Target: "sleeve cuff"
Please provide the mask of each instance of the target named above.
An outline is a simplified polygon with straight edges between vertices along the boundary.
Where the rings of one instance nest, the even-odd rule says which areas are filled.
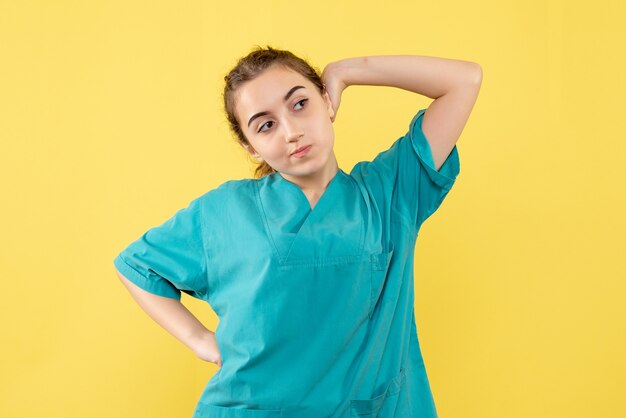
[[[460,162],[456,144],[438,172],[435,168],[431,147],[423,132],[422,127],[423,115],[426,109],[421,109],[413,118],[410,124],[410,137],[413,148],[425,169],[430,179],[436,184],[442,188],[446,189],[450,189],[454,183],[460,171]]]
[[[121,274],[129,280],[141,288],[151,293],[161,296],[181,300],[181,292],[164,279],[156,276],[152,279],[148,279],[134,269],[122,258],[121,254],[118,254],[113,261],[114,265]]]

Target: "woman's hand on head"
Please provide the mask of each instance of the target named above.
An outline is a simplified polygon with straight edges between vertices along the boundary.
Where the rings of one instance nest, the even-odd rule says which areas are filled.
[[[334,113],[333,117],[331,117],[331,121],[335,121],[341,100],[341,95],[343,91],[347,86],[347,85],[340,76],[337,66],[333,63],[329,63],[322,72],[321,77],[322,81],[325,85],[325,89],[329,97]]]

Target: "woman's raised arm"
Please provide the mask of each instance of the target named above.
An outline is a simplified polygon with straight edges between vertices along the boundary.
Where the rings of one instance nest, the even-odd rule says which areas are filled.
[[[371,85],[397,87],[435,99],[425,112],[422,127],[431,149],[437,171],[450,153],[457,141],[468,119],[477,97],[482,81],[482,69],[480,65],[473,62],[427,56],[411,55],[390,55],[386,56],[369,56],[349,58],[329,63],[322,73],[322,78],[326,85],[335,113],[339,105],[341,91],[349,85]]]

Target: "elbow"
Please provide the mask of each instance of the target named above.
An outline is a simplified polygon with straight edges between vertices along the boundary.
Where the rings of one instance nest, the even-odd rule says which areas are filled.
[[[479,64],[475,63],[473,63],[473,67],[471,79],[473,84],[477,86],[481,86],[483,76],[483,72],[482,68]]]
[[[482,68],[478,63],[468,61],[464,61],[464,70],[459,74],[459,78],[454,86],[458,88],[464,89],[479,90],[481,85],[483,73]]]

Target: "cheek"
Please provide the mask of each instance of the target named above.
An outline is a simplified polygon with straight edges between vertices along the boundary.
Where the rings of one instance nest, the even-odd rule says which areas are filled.
[[[283,158],[286,154],[285,146],[272,140],[274,143],[265,146],[263,150],[265,154],[267,159],[276,160]]]
[[[330,121],[325,121],[321,123],[322,127],[320,131],[322,136],[323,134],[324,142],[333,144],[334,138],[334,129],[332,123],[328,122]]]

